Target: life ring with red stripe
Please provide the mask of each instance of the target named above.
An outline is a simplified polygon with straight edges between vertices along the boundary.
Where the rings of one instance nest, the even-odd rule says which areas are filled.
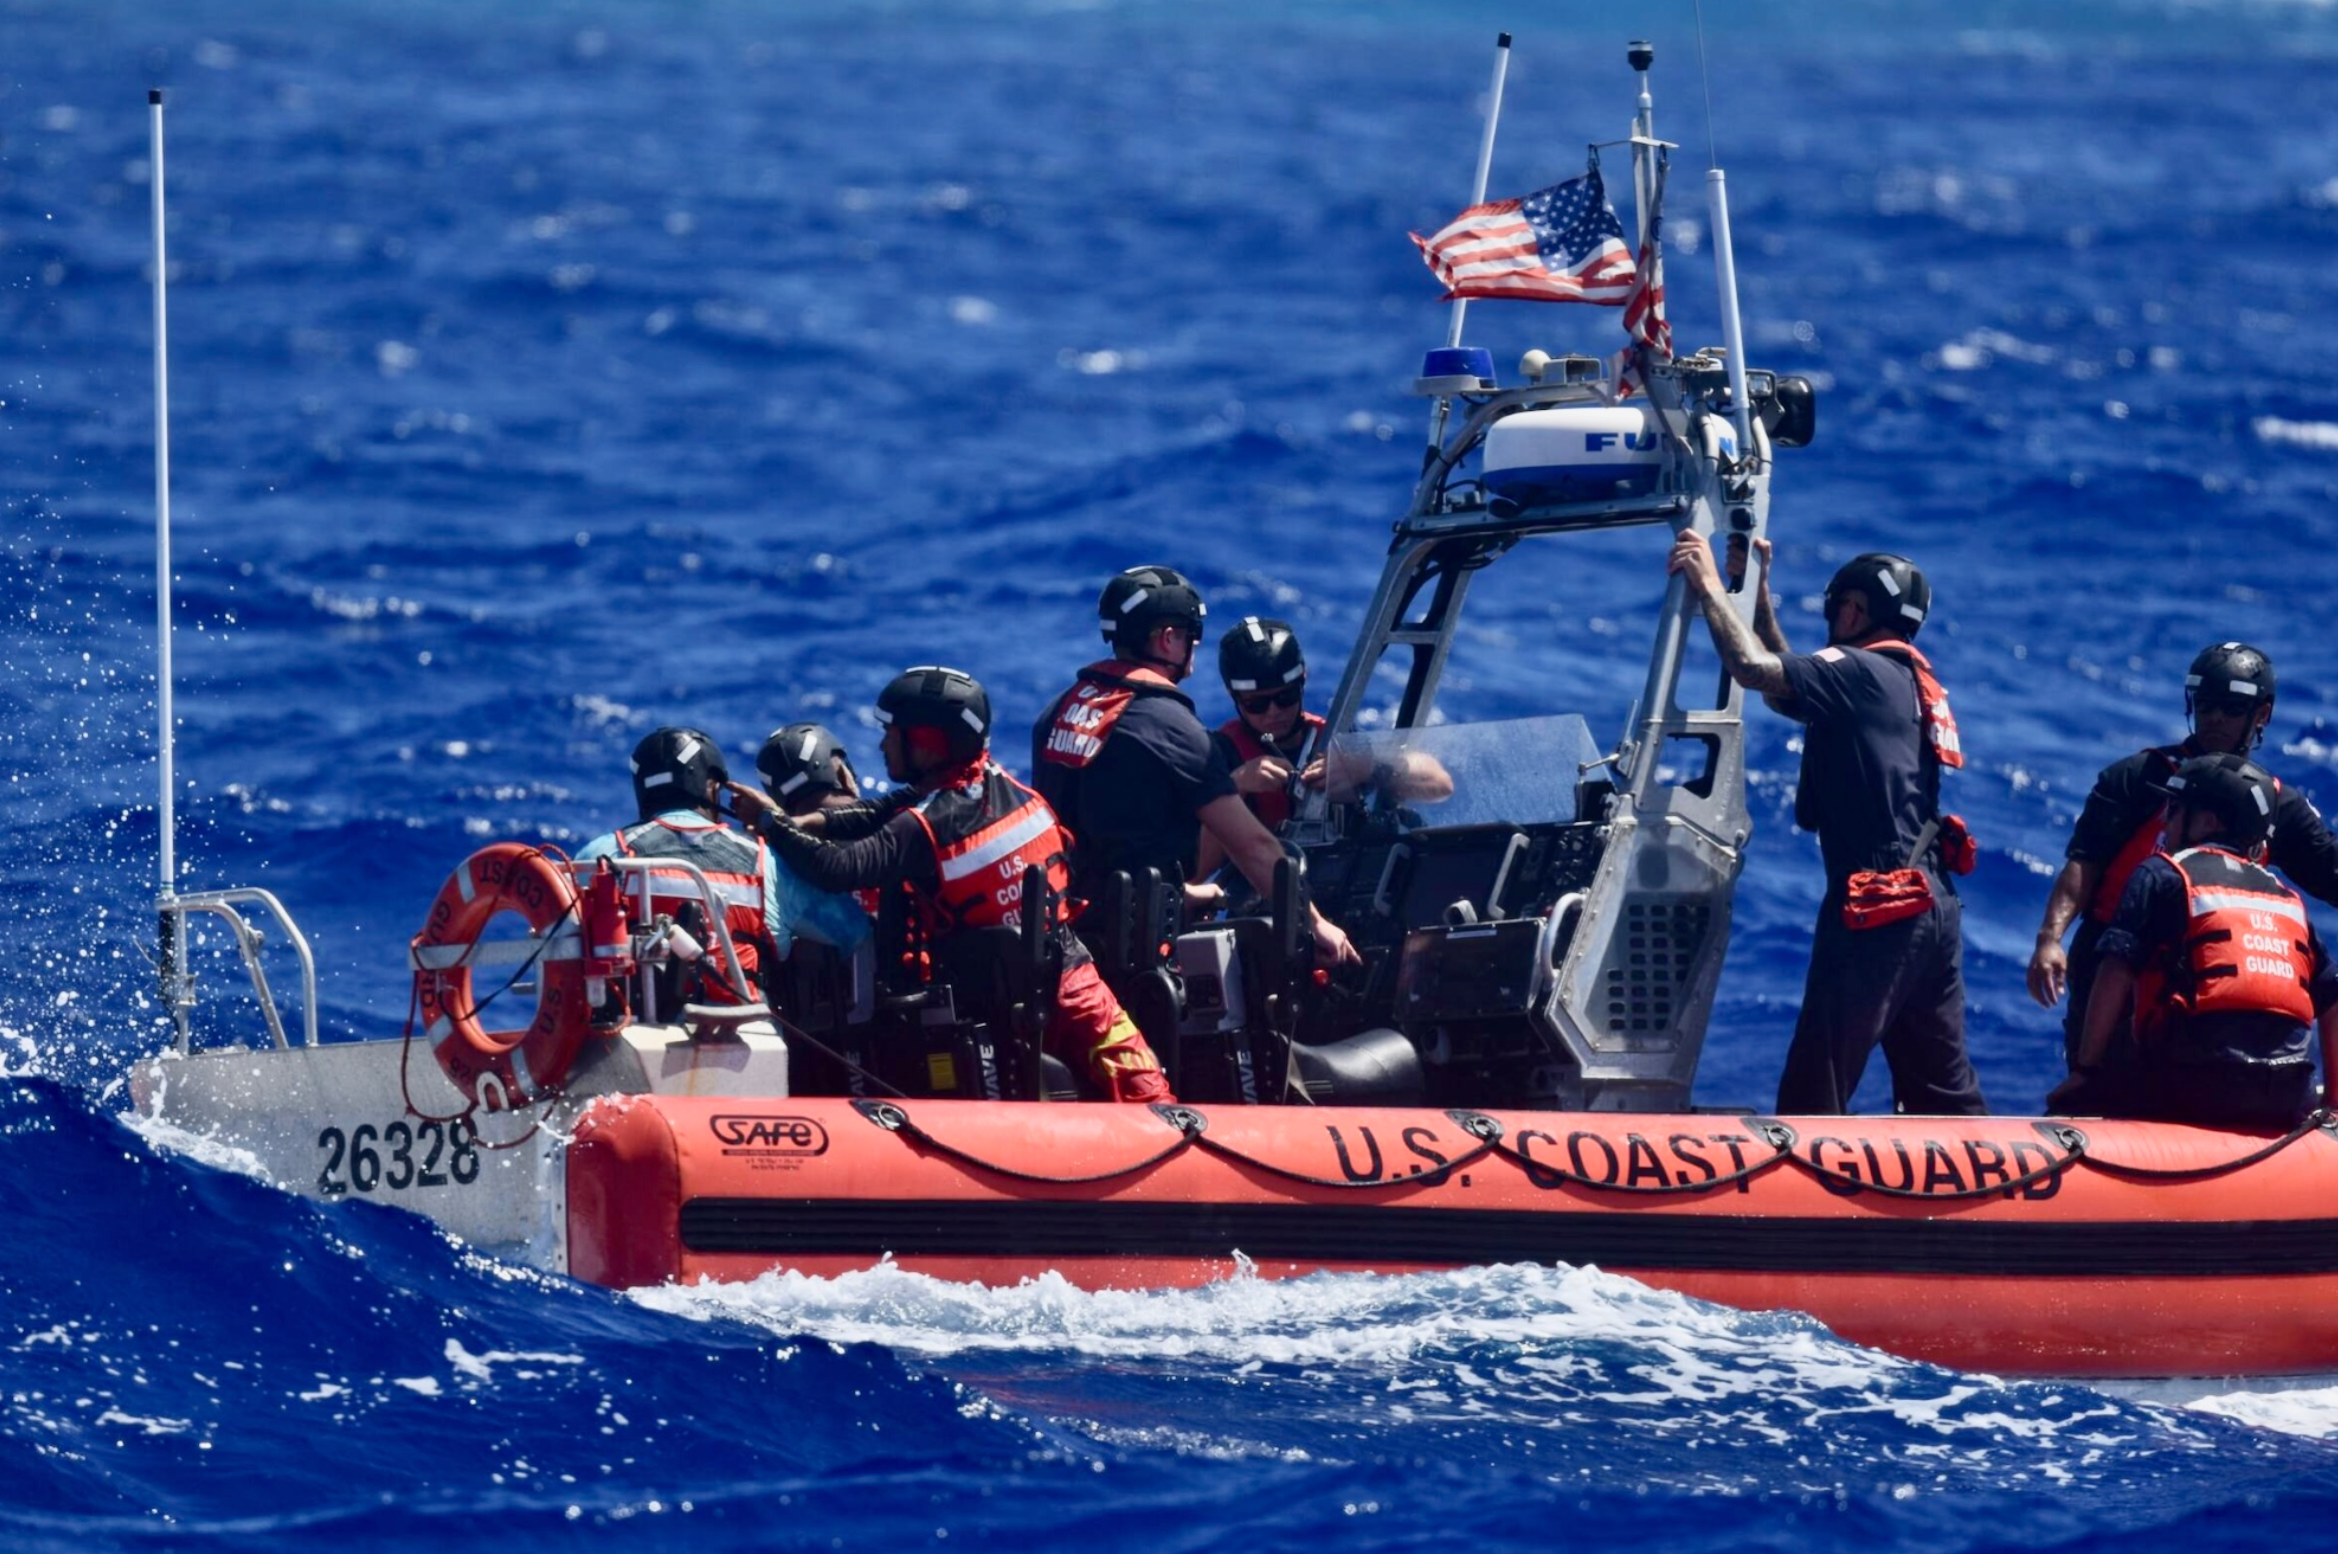
[[[448,878],[432,904],[424,926],[411,942],[418,1019],[443,1071],[466,1097],[492,1111],[525,1105],[557,1087],[572,1066],[591,1028],[584,962],[574,955],[542,958],[536,965],[538,992],[535,1020],[525,1031],[489,1032],[481,1025],[469,953],[490,921],[503,912],[518,914],[541,939],[578,917],[579,897],[567,867],[542,851],[519,842],[494,843],[468,857]]]

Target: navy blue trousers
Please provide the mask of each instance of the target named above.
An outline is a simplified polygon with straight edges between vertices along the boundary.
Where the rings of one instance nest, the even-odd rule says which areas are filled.
[[[1830,892],[1820,911],[1802,1008],[1780,1083],[1777,1110],[1782,1116],[1846,1113],[1869,1059],[1880,1044],[1891,1070],[1896,1111],[1920,1115],[1981,1115],[1988,1111],[1965,1050],[1960,901],[1936,883],[1934,904],[1922,915],[1879,927],[1853,931],[1842,923],[1840,895]]]

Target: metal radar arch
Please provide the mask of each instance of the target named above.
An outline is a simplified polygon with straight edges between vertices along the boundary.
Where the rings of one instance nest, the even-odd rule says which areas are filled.
[[[1719,694],[1683,695],[1684,649],[1700,608],[1677,576],[1665,588],[1641,693],[1621,737],[1579,770],[1574,819],[1561,825],[1475,824],[1459,837],[1373,798],[1319,788],[1303,793],[1298,829],[1324,910],[1337,912],[1424,1058],[1436,1095],[1507,1093],[1519,1104],[1602,1110],[1687,1110],[1729,934],[1732,895],[1748,836],[1741,690],[1724,676]],[[1524,541],[1640,526],[1746,544],[1748,568],[1724,605],[1751,623],[1760,575],[1752,541],[1768,533],[1773,446],[1809,440],[1808,384],[1746,369],[1734,349],[1678,357],[1638,348],[1626,390],[1598,357],[1527,354],[1523,386],[1497,387],[1486,351],[1432,350],[1416,391],[1437,401],[1425,463],[1326,716],[1328,749],[1435,748],[1431,715],[1473,579]],[[1654,48],[1635,41],[1627,56],[1640,88],[1629,145],[1642,263],[1658,258],[1658,215],[1669,144],[1656,138],[1648,79]],[[1740,340],[1724,205],[1714,205],[1725,338]],[[1368,688],[1389,670],[1402,685],[1393,709],[1362,730]],[[1491,875],[1454,861],[1473,846],[1484,852]]]

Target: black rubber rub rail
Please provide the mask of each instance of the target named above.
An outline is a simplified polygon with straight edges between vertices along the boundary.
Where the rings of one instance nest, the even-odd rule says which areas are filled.
[[[998,1202],[708,1198],[687,1200],[680,1213],[680,1239],[693,1252],[789,1257],[880,1255],[1050,1260],[1090,1257],[1232,1258],[1370,1267],[1538,1262],[1637,1270],[2111,1277],[2205,1277],[2338,1272],[2338,1219],[2198,1222],[2093,1222],[1798,1218],[1669,1214],[1618,1214],[1352,1205],[1151,1203],[1032,1200]]]

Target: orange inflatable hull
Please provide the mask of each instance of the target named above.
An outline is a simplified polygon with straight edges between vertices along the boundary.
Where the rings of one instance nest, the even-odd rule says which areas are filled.
[[[2338,1137],[2318,1126],[2278,1138],[2147,1123],[1971,1118],[1823,1118],[837,1100],[739,1100],[607,1097],[586,1110],[567,1156],[569,1271],[611,1287],[751,1278],[781,1268],[829,1277],[883,1261],[947,1279],[1005,1285],[1050,1269],[1084,1288],[1188,1287],[1233,1275],[1242,1259],[1269,1278],[1327,1270],[1393,1273],[1511,1262],[1586,1264],[1735,1308],[1808,1312],[1851,1340],[1925,1361],[2008,1374],[2139,1376],[2338,1372]]]

